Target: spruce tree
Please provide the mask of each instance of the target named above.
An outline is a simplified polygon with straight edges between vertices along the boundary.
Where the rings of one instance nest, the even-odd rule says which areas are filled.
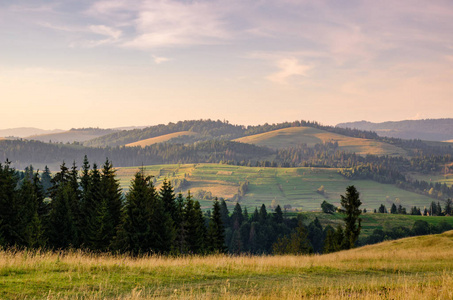
[[[124,214],[124,220],[119,230],[115,244],[118,250],[130,252],[132,254],[136,255],[140,253],[148,253],[151,249],[151,241],[149,240],[151,235],[151,229],[150,218],[151,214],[150,207],[150,203],[155,195],[154,187],[150,181],[151,177],[145,177],[143,172],[137,172],[131,183],[130,189],[126,196],[126,200]]]
[[[84,246],[93,250],[98,250],[96,246],[101,243],[97,239],[99,236],[98,231],[103,226],[99,223],[102,219],[99,214],[104,213],[102,205],[106,205],[102,196],[101,189],[101,175],[96,164],[93,164],[93,168],[89,174],[89,180],[87,190],[84,194],[81,210],[82,212],[81,216],[82,232],[82,238]],[[103,249],[109,245],[103,245]],[[111,217],[109,217],[109,222],[111,222]]]
[[[132,254],[147,253],[165,253],[170,251],[173,244],[174,236],[173,225],[170,216],[164,210],[163,202],[159,200],[150,176],[145,176],[142,171],[136,173],[126,198],[124,213],[124,220],[116,238],[115,244],[118,249],[123,251],[127,251]]]
[[[43,193],[39,181],[38,173],[25,177],[21,186],[18,192],[18,197],[17,208],[18,206],[19,221],[16,226],[16,230],[20,233],[20,240],[17,241],[17,245],[20,245],[33,248],[36,247],[44,246],[44,232],[41,220],[38,215],[39,208],[43,206]]]
[[[273,221],[278,224],[284,223],[283,222],[283,213],[281,209],[280,205],[277,205],[277,206],[273,215]]]
[[[234,230],[238,230],[242,224],[244,219],[242,209],[239,203],[236,203],[233,212],[231,216],[231,224]]]
[[[451,216],[453,211],[453,201],[451,199],[447,199],[445,203],[445,210],[444,208],[445,215]]]
[[[19,212],[17,202],[17,197],[16,188],[19,182],[18,178],[14,169],[10,167],[10,162],[7,160],[4,165],[0,164],[0,238],[3,246],[11,246],[17,243],[20,238],[20,232],[17,231],[19,220]]]
[[[41,176],[41,182],[43,189],[44,195],[46,198],[49,194],[49,189],[50,189],[52,185],[51,180],[52,179],[50,170],[49,169],[46,164],[43,172]]]
[[[176,199],[176,210],[174,222],[175,232],[175,246],[176,252],[181,253],[187,253],[188,249],[187,242],[187,225],[185,215],[186,206],[186,202],[182,194],[183,193],[179,193]]]
[[[170,182],[165,178],[163,182],[159,192],[159,196],[164,205],[164,209],[166,213],[167,213],[171,216],[172,220],[175,220],[176,209],[175,196],[174,190]]]
[[[98,235],[98,246],[101,250],[109,248],[109,247],[112,242],[117,230],[121,223],[121,216],[123,205],[123,199],[122,190],[120,187],[119,181],[116,177],[115,171],[111,162],[107,158],[102,169],[101,180],[100,184],[101,204],[97,211],[97,218],[99,226],[97,235]]]
[[[210,220],[207,234],[208,246],[208,251],[217,253],[224,253],[226,249],[225,250],[225,245],[224,226],[222,221],[221,208],[219,201],[216,198],[213,205],[213,209]]]
[[[345,249],[353,248],[357,240],[360,233],[361,227],[361,219],[360,217],[361,211],[359,208],[362,203],[359,197],[360,195],[354,186],[348,186],[346,189],[346,196],[341,195],[341,202],[342,208],[340,212],[346,215],[344,219],[345,223],[345,228],[344,235],[345,237],[343,241]]]
[[[229,211],[227,207],[226,203],[223,198],[221,198],[219,203],[220,207],[220,212],[223,225],[225,228],[230,227],[230,222]]]
[[[397,214],[397,208],[394,202],[391,207],[390,213],[393,214]]]
[[[77,196],[74,192],[73,188],[69,182],[66,182],[58,185],[57,189],[52,189],[53,196],[51,204],[51,208],[48,225],[47,238],[49,242],[49,246],[55,249],[66,249],[70,247],[74,247],[78,242],[79,238],[77,234],[76,224],[71,207],[71,203],[75,201]]]

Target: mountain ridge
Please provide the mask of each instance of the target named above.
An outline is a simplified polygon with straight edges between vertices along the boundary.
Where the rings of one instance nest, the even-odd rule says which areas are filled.
[[[347,128],[372,131],[376,132],[379,136],[384,137],[407,139],[417,139],[429,141],[447,141],[453,139],[453,118],[444,118],[440,119],[428,119],[412,120],[390,121],[375,123],[363,120],[354,122],[346,122],[337,124],[336,127],[343,128]]]

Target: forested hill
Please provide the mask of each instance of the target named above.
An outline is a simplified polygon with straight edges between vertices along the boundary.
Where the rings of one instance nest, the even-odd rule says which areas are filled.
[[[361,130],[374,131],[380,136],[405,139],[417,139],[431,141],[445,141],[453,139],[453,118],[447,119],[435,119],[413,120],[396,121],[392,122],[375,123],[364,121],[341,123],[337,125],[337,127],[344,128],[351,128]]]
[[[101,164],[108,158],[115,163],[115,167],[146,165],[173,163],[193,163],[231,161],[252,161],[268,159],[274,153],[270,149],[236,142],[215,140],[201,142],[189,145],[161,143],[142,148],[138,147],[109,147],[101,148],[85,147],[78,144],[53,144],[36,141],[16,140],[0,140],[0,163],[8,160],[12,162],[12,166],[18,169],[22,169],[31,164],[36,168],[42,169],[46,165],[56,170],[63,160],[68,164],[74,162],[79,166],[82,164],[84,156],[87,155],[91,161]]]
[[[198,133],[197,135],[187,136],[173,139],[168,142],[173,143],[191,143],[199,141],[205,141],[213,139],[230,140],[246,136],[258,134],[285,128],[306,126],[325,130],[331,132],[352,137],[373,139],[377,139],[378,135],[373,132],[354,129],[347,129],[328,126],[324,126],[316,122],[304,121],[285,122],[274,124],[266,124],[254,126],[235,125],[231,124],[227,121],[214,120],[196,120],[180,121],[176,123],[162,124],[141,129],[127,130],[117,132],[90,140],[84,143],[85,146],[96,147],[120,146],[151,138],[178,132],[188,131]]]
[[[35,135],[26,137],[26,139],[39,141],[46,142],[60,142],[64,143],[83,142],[89,140],[109,134],[116,132],[118,131],[113,129],[89,128],[81,128],[77,129],[73,128],[68,131],[46,134]]]

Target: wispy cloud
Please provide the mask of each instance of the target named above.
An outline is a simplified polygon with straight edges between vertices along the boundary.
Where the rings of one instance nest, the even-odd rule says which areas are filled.
[[[130,41],[125,43],[124,46],[143,49],[166,46],[178,46],[206,44],[215,44],[229,37],[228,32],[224,28],[221,14],[219,8],[215,3],[205,2],[188,2],[166,1],[145,1],[140,12],[135,22],[138,35]]]
[[[90,15],[100,19],[104,19],[109,18],[110,21],[116,21],[118,25],[132,27],[132,32],[122,44],[125,47],[140,49],[152,49],[158,47],[168,47],[198,45],[217,44],[229,39],[231,35],[226,26],[225,12],[225,8],[216,1],[197,1],[155,0],[140,0],[131,5],[129,1],[117,0],[111,1],[99,1],[93,4],[87,12]]]
[[[159,64],[170,61],[172,59],[165,57],[161,57],[153,55],[152,54],[153,61],[157,64]]]
[[[279,71],[268,76],[266,78],[271,81],[280,84],[287,84],[289,79],[298,76],[307,76],[307,71],[311,69],[311,67],[306,65],[301,64],[297,59],[293,58],[286,58],[278,61],[277,65],[280,70]]]
[[[94,45],[99,45],[113,42],[118,41],[122,34],[122,31],[117,29],[112,28],[105,25],[92,25],[88,27],[90,31],[98,35],[105,36],[106,38],[104,39],[92,41],[90,42]]]

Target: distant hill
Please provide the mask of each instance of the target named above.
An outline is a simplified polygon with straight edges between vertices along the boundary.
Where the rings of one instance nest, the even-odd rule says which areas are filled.
[[[172,139],[177,138],[188,136],[196,136],[199,134],[194,132],[188,131],[183,131],[181,132],[177,132],[156,137],[142,140],[132,143],[127,144],[124,146],[129,147],[134,147],[138,146],[143,147],[151,145],[158,143],[161,143],[169,141]]]
[[[453,139],[453,118],[447,119],[433,119],[415,120],[393,121],[378,123],[374,123],[366,121],[351,122],[338,124],[337,127],[346,128],[350,128],[375,132],[380,136],[405,139],[417,139],[431,141],[447,141]]]
[[[274,149],[279,149],[289,147],[295,147],[301,144],[306,144],[310,147],[327,142],[338,142],[338,145],[341,150],[349,152],[354,152],[363,155],[367,154],[382,155],[406,155],[407,153],[404,149],[382,142],[370,139],[365,139],[346,136],[311,127],[291,127],[236,139],[233,141],[268,147]]]
[[[83,142],[109,134],[116,132],[116,130],[111,129],[89,128],[83,128],[81,129],[73,129],[66,131],[55,133],[48,134],[34,135],[26,137],[26,139],[39,141],[46,142],[50,141],[54,143],[57,142],[68,143],[79,142]]]
[[[24,138],[28,136],[34,135],[49,134],[62,132],[64,131],[59,129],[51,130],[45,130],[37,128],[29,127],[21,127],[19,128],[0,129],[0,137],[13,137]]]
[[[320,129],[339,134],[358,138],[377,139],[380,137],[375,133],[370,131],[364,131],[340,128],[329,126],[324,126],[316,122],[306,121],[302,120],[298,121],[258,125],[254,126],[234,125],[227,121],[215,120],[206,119],[208,120],[190,120],[180,121],[176,123],[161,124],[141,129],[125,130],[117,132],[87,141],[83,144],[86,146],[97,147],[118,146],[122,146],[143,140],[174,133],[186,131],[198,133],[197,135],[183,136],[170,139],[172,143],[179,143],[186,144],[214,139],[221,140],[232,140],[238,138],[267,132],[280,129],[294,127],[308,127]]]
[[[176,123],[161,124],[141,129],[125,130],[117,132],[104,136],[87,141],[83,144],[86,146],[95,147],[117,146],[121,146],[156,137],[178,132],[187,131],[199,133],[197,140],[190,139],[190,142],[195,142],[199,140],[207,140],[215,138],[220,139],[229,140],[243,135],[244,126],[238,125],[232,125],[227,122],[208,120],[188,120],[186,121],[180,121]]]

